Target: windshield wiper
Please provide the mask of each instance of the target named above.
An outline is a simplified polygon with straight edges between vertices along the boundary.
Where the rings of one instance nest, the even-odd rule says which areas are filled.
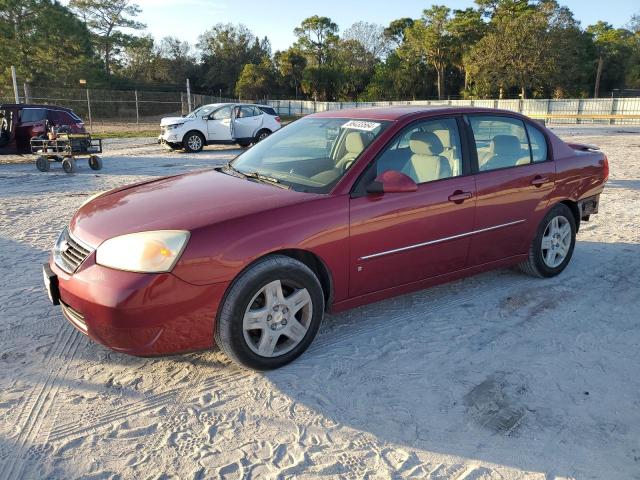
[[[224,173],[241,178],[243,178],[244,179],[248,177],[242,172],[233,167],[229,162],[221,167],[221,170],[224,170]]]
[[[264,175],[256,171],[252,172],[239,172],[247,178],[251,178],[266,183],[285,189],[289,189],[292,188],[288,185],[283,184],[276,178]]]

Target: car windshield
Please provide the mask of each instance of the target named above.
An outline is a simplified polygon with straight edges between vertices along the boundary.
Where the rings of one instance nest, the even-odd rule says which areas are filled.
[[[187,118],[194,118],[208,116],[212,111],[216,109],[220,105],[205,105],[198,108],[189,114],[188,113]]]
[[[387,127],[390,122],[340,118],[318,118],[310,117],[298,120],[269,136],[235,159],[231,164],[234,169],[247,175],[258,175],[266,177],[297,190],[318,193],[327,193],[351,167],[370,143]]]

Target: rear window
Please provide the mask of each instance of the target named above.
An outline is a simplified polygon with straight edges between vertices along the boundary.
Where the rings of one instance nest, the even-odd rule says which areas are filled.
[[[39,108],[25,108],[20,111],[20,118],[22,123],[42,121],[46,119],[46,113],[45,109]]]
[[[259,106],[258,108],[263,112],[272,116],[277,116],[277,115],[276,111],[272,108],[271,107],[267,107]]]

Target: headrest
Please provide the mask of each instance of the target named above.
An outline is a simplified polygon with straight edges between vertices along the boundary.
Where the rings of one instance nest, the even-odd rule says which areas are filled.
[[[412,152],[419,155],[440,155],[444,150],[443,146],[439,138],[433,132],[416,132],[411,135],[409,145]]]
[[[521,155],[521,146],[520,141],[517,136],[507,135],[496,135],[492,140],[490,146],[490,150],[493,154],[498,155],[510,156],[517,155]]]
[[[451,139],[451,130],[446,128],[442,129],[433,130],[433,133],[438,137],[442,144],[444,148],[451,148],[453,145]]]
[[[345,146],[348,153],[359,153],[363,151],[365,147],[365,143],[361,132],[355,132],[355,131],[347,134],[345,142]]]

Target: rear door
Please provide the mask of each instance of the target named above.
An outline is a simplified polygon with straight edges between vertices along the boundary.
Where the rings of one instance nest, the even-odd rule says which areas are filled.
[[[477,212],[469,257],[469,265],[474,266],[506,258],[527,252],[534,233],[546,210],[555,179],[555,165],[551,158],[546,137],[538,128],[519,118],[506,115],[470,115],[466,117],[472,140],[472,150],[477,160],[476,168]]]
[[[46,131],[47,111],[43,108],[24,108],[18,111],[19,121],[16,130],[16,142],[18,150],[29,150],[31,138],[44,134]]]
[[[235,113],[236,113],[234,121],[234,134],[236,139],[246,139],[253,138],[255,134],[261,126],[263,112],[257,108],[251,105],[242,105],[236,107]]]
[[[225,106],[212,113],[207,121],[208,140],[213,141],[228,141],[232,140],[232,120],[231,116],[232,112],[232,106]]]
[[[470,242],[469,234],[473,228],[475,205],[475,183],[470,171],[468,152],[462,155],[460,131],[461,119],[445,118],[417,122],[406,128],[381,152],[360,181],[350,201],[350,296],[356,296],[429,278],[465,268]],[[396,170],[406,174],[419,184],[416,192],[364,194],[364,185],[386,170]],[[445,148],[438,139],[443,130],[449,135],[457,153],[446,158]]]

